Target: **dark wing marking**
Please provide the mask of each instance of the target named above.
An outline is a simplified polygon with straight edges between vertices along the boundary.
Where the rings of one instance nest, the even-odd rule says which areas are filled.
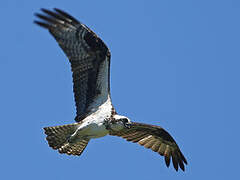
[[[109,134],[115,136],[119,136],[125,139],[134,143],[137,143],[156,152],[165,157],[165,162],[167,166],[168,167],[169,167],[171,158],[172,158],[173,165],[176,171],[178,171],[178,167],[180,167],[183,171],[185,170],[184,163],[187,164],[187,162],[184,156],[180,150],[174,139],[173,139],[169,133],[162,128],[158,126],[156,126],[140,123],[132,122],[130,127],[128,130],[127,128],[117,132],[112,130]]]
[[[46,9],[41,9],[45,14],[37,14],[35,15],[44,21],[33,21],[37,24],[44,28],[48,29],[50,33],[54,36],[59,45],[67,56],[71,64],[72,75],[73,79],[73,88],[74,92],[77,115],[75,119],[78,122],[82,120],[92,109],[97,108],[93,106],[94,102],[98,107],[107,100],[109,91],[109,78],[110,58],[110,54],[109,50],[102,40],[93,32],[86,26],[80,22],[70,15],[63,11],[55,8],[53,12]]]

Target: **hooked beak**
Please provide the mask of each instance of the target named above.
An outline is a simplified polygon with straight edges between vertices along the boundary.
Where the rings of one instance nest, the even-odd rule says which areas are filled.
[[[131,128],[132,124],[130,122],[126,122],[125,124],[124,122],[124,126],[129,129]]]

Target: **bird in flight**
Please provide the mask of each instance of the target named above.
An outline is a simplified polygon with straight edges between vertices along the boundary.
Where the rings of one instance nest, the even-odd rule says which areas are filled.
[[[134,143],[137,143],[158,153],[165,158],[165,162],[168,168],[171,160],[176,171],[180,167],[184,172],[187,162],[175,141],[169,133],[161,127],[147,124],[130,121],[127,117],[118,114],[112,104],[110,93],[110,59],[111,55],[109,49],[101,39],[89,28],[67,13],[54,7],[54,10],[41,9],[42,13],[35,14],[40,20],[33,21],[38,25],[48,30],[55,39],[68,58],[71,65],[72,76],[73,80],[73,87],[76,109],[75,123],[70,124],[44,128],[45,134],[47,135],[46,139],[50,147],[62,153],[70,155],[76,155],[80,156],[91,139],[98,138],[108,135],[118,136]]]

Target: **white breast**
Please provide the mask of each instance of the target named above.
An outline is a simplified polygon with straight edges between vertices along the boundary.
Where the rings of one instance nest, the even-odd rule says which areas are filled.
[[[84,119],[82,123],[80,125],[76,132],[77,136],[82,137],[82,136],[92,138],[97,138],[102,137],[108,134],[109,132],[105,127],[104,123],[105,119],[109,118],[111,116],[111,112],[112,106],[110,97],[108,95],[108,97],[107,101],[98,108],[99,109]]]

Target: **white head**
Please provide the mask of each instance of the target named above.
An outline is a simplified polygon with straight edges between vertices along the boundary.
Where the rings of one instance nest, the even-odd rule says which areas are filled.
[[[110,126],[111,129],[115,131],[118,131],[123,129],[124,128],[130,127],[130,124],[131,122],[127,117],[116,114],[116,115],[113,116],[114,119]]]

